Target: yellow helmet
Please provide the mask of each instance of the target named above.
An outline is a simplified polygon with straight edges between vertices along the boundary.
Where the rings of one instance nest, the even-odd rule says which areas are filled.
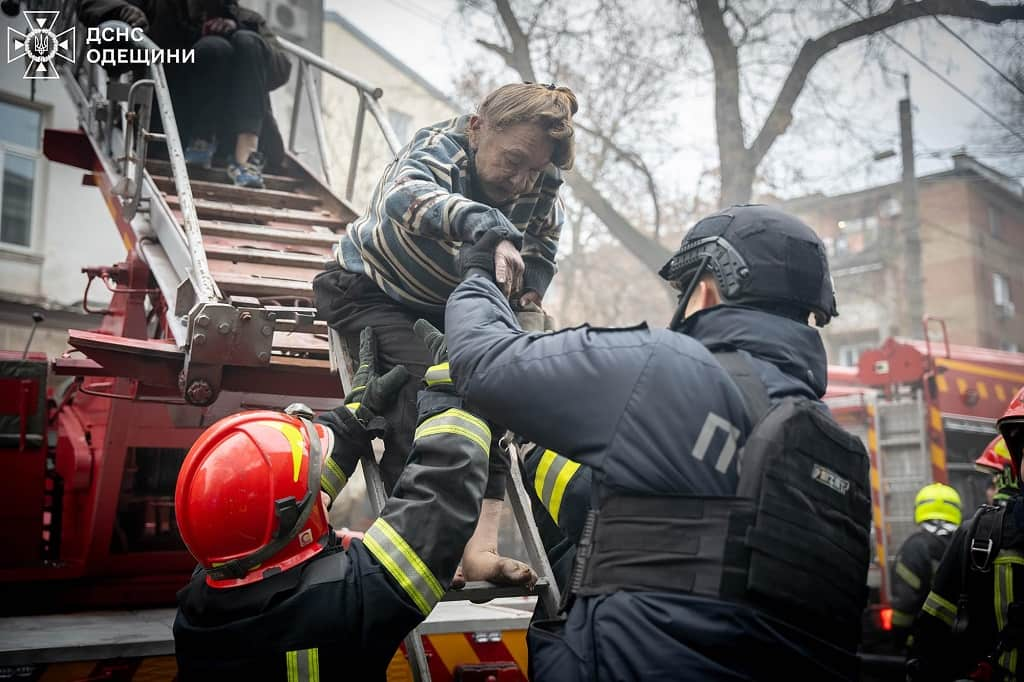
[[[946,521],[958,525],[962,522],[961,499],[958,492],[950,486],[940,483],[933,483],[922,488],[918,493],[915,500],[915,514],[914,521],[918,524],[928,520]]]

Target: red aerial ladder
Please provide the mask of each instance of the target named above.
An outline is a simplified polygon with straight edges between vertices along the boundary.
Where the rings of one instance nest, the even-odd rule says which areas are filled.
[[[393,155],[400,146],[379,103],[383,91],[298,46],[279,40],[297,68],[287,157],[279,174],[265,175],[266,189],[239,188],[227,183],[223,169],[187,169],[162,65],[151,65],[144,78],[112,77],[85,59],[85,30],[79,25],[79,59],[60,68],[62,82],[79,113],[79,130],[45,130],[43,149],[48,159],[82,168],[85,182],[100,189],[127,253],[122,263],[83,268],[89,286],[106,286],[113,295],[98,330],[69,330],[69,351],[51,363],[54,373],[74,378],[61,395],[47,395],[47,359],[40,354],[0,353],[0,452],[5,468],[0,480],[0,540],[0,600],[6,614],[68,613],[80,609],[165,607],[154,617],[160,621],[196,565],[178,536],[173,513],[173,492],[180,463],[196,437],[214,420],[242,409],[275,408],[299,400],[319,411],[337,406],[347,374],[344,353],[314,312],[311,281],[328,260],[343,228],[358,215],[350,203],[332,192],[316,73],[351,86],[359,96],[346,187],[350,200],[368,113]],[[392,679],[448,679],[465,673],[502,680],[524,679],[526,609],[472,606],[441,609],[420,630],[412,671],[400,654],[388,670]],[[28,632],[29,645],[3,644],[41,620],[0,621],[0,673],[78,658],[121,658],[172,652],[168,628],[132,651],[133,632],[112,643],[115,628],[146,629],[151,619],[113,620],[99,617],[101,646],[73,651]],[[27,9],[55,12],[58,31],[76,24],[77,1],[35,1]],[[304,109],[318,148],[316,171],[294,152]],[[114,673],[96,667],[90,680]],[[163,133],[153,133],[153,119],[160,118]],[[135,47],[156,49],[145,37]],[[113,21],[104,27],[128,29]]]

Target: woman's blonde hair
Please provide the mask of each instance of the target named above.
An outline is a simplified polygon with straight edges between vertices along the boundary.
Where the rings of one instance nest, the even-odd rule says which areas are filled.
[[[487,95],[479,107],[477,114],[486,125],[498,130],[522,123],[535,123],[545,130],[553,141],[552,163],[563,170],[571,169],[574,162],[574,131],[572,117],[578,110],[576,96],[569,88],[535,83],[515,83],[502,86]]]

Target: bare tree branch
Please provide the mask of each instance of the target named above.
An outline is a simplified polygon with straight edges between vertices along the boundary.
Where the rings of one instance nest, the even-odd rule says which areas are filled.
[[[485,48],[499,55],[506,63],[510,67],[515,68],[515,65],[512,52],[503,46],[478,38],[475,42]]]
[[[638,153],[628,150],[615,143],[611,136],[607,135],[592,127],[576,122],[575,127],[588,133],[598,138],[620,158],[644,175],[652,199],[654,214],[653,237],[657,239],[660,235],[661,221],[661,211],[655,179],[646,163]]]
[[[805,41],[777,97],[774,105],[750,148],[751,159],[755,164],[761,161],[774,142],[789,126],[792,120],[792,109],[804,86],[811,70],[822,57],[844,44],[913,19],[938,14],[979,20],[988,23],[997,24],[1010,20],[1024,20],[1024,5],[993,5],[977,0],[925,0],[907,3],[895,0],[890,8],[884,12],[863,18],[832,30],[816,39]]]

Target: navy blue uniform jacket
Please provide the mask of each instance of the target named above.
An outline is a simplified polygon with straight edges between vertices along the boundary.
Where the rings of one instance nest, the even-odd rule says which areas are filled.
[[[827,383],[825,350],[816,329],[757,309],[721,305],[690,317],[681,333],[639,325],[623,329],[576,328],[550,334],[523,332],[498,287],[482,276],[470,276],[451,294],[445,314],[451,373],[460,392],[475,411],[526,438],[592,468],[597,499],[613,493],[731,496],[737,489],[740,448],[751,428],[740,392],[710,351],[732,348],[747,352],[773,400],[789,395],[820,399]],[[537,680],[697,679],[707,680],[788,679],[854,679],[857,673],[855,656],[767,614],[739,604],[677,593],[620,592],[577,599],[563,628],[534,627],[530,634],[531,672]]]

